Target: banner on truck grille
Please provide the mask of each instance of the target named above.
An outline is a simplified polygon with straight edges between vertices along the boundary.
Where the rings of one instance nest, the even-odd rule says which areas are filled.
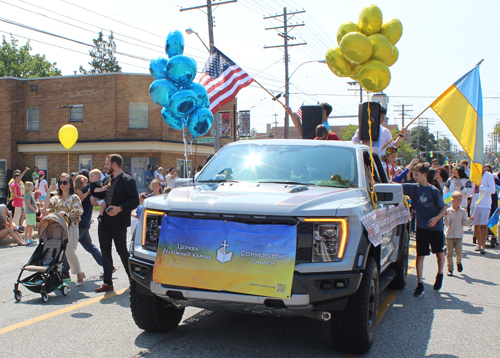
[[[290,298],[295,261],[297,230],[297,226],[271,224],[267,225],[255,225],[219,220],[205,220],[163,216],[157,253],[153,273],[153,282],[170,285],[220,291],[225,291],[286,299]]]

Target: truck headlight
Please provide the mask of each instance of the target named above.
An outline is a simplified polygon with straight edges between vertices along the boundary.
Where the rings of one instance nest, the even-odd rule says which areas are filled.
[[[145,210],[143,216],[142,245],[143,249],[153,251],[157,251],[157,248],[161,229],[162,219],[165,213],[157,211]]]
[[[306,219],[303,221],[313,221],[313,239],[312,262],[326,262],[339,261],[343,258],[348,238],[348,224],[347,219],[343,218],[328,219],[326,218],[316,219]]]

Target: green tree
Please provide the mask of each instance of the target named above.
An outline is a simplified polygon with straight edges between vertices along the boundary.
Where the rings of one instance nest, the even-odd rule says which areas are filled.
[[[86,74],[91,73],[100,73],[121,72],[121,68],[119,65],[115,55],[116,51],[116,45],[114,41],[113,32],[111,31],[108,37],[107,42],[104,38],[102,31],[100,31],[98,37],[93,40],[94,45],[93,49],[88,52],[92,58],[92,61],[88,63],[92,68],[88,71],[81,66],[79,68],[80,73]]]
[[[346,141],[350,141],[358,128],[358,126],[350,124],[346,127],[341,128],[340,132],[340,136],[342,140]]]
[[[413,159],[417,157],[417,150],[410,145],[405,139],[401,139],[400,142],[398,149],[400,159],[401,157],[402,159],[402,164],[406,165],[407,164]],[[391,134],[393,137],[401,131],[395,127],[391,132]]]
[[[46,60],[45,55],[36,54],[32,55],[30,54],[31,48],[29,41],[24,45],[20,47],[18,45],[18,40],[11,36],[10,39],[10,43],[6,40],[5,36],[2,36],[2,44],[0,52],[0,77],[8,77],[29,78],[44,77],[61,76],[61,71],[55,67],[56,63],[52,63]]]

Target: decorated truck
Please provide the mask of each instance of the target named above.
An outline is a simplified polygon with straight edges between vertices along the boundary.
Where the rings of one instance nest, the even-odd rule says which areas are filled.
[[[400,289],[405,286],[407,278],[409,242],[409,212],[403,201],[403,193],[401,184],[388,183],[380,159],[367,146],[338,141],[288,140],[251,140],[228,144],[217,153],[190,184],[175,189],[169,194],[152,197],[146,200],[138,223],[132,237],[129,265],[132,278],[130,294],[131,311],[136,324],[145,331],[164,332],[177,328],[187,305],[210,310],[225,310],[279,316],[307,316],[330,322],[333,345],[338,350],[356,353],[368,352],[374,338],[380,291],[389,286]]]

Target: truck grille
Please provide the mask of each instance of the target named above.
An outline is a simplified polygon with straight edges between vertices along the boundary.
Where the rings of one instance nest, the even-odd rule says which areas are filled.
[[[297,218],[293,217],[283,217],[243,215],[225,214],[216,214],[212,213],[208,214],[177,212],[171,212],[166,214],[171,216],[195,219],[216,220],[224,220],[238,222],[248,224],[271,224],[294,225],[298,223],[297,228],[297,247],[295,264],[311,262],[312,254],[313,223],[307,222],[299,222]]]

